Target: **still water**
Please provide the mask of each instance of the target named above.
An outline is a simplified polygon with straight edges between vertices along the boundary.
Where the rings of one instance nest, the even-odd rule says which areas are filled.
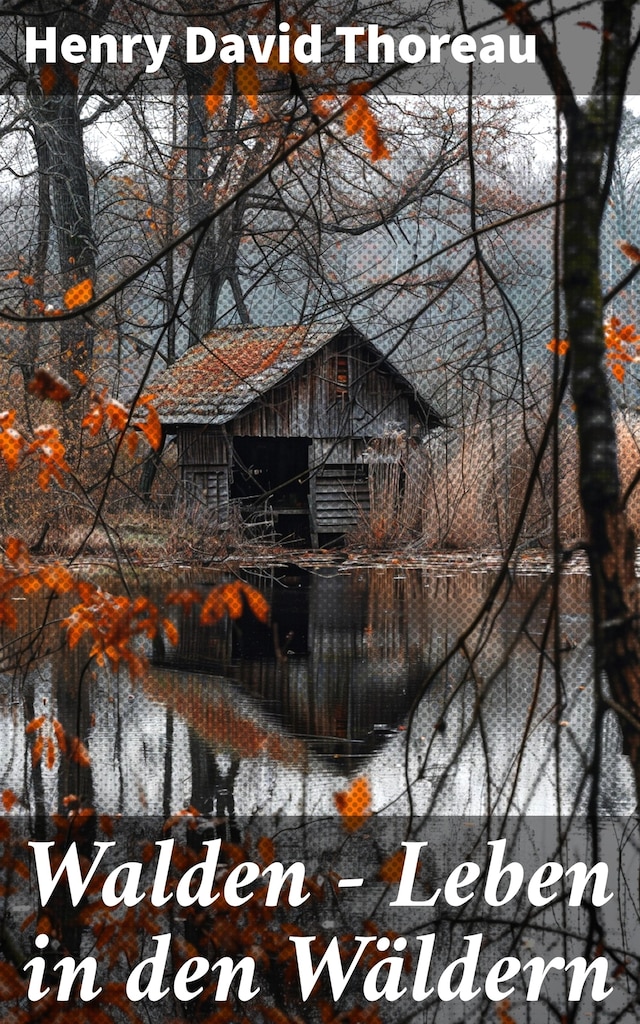
[[[586,811],[589,792],[588,775],[596,733],[586,577],[576,573],[561,583],[560,657],[552,658],[548,619],[550,589],[545,575],[518,576],[480,627],[459,643],[490,589],[491,573],[390,565],[382,568],[350,567],[348,563],[304,569],[291,565],[245,573],[244,578],[267,596],[272,620],[263,626],[247,611],[241,619],[203,628],[195,615],[177,617],[178,645],[155,645],[143,680],[88,664],[81,652],[66,650],[53,630],[33,632],[43,608],[34,599],[20,608],[22,631],[39,639],[20,648],[10,642],[0,683],[0,713],[4,740],[0,749],[2,789],[12,789],[30,810],[52,811],[66,793],[80,791],[105,813],[168,814],[190,805],[209,815],[334,815],[336,793],[366,775],[374,811],[396,815],[413,811],[457,815],[493,813],[548,814]],[[632,776],[613,715],[607,712],[597,727],[601,733],[599,809],[608,814],[628,814],[634,807]],[[24,733],[26,724],[41,715],[58,719],[70,735],[79,735],[90,754],[90,767],[32,760],[33,735]]]

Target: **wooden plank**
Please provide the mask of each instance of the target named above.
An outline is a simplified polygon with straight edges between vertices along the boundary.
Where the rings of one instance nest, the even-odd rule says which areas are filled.
[[[318,517],[317,494],[317,478],[315,473],[312,473],[309,478],[309,493],[308,497],[309,507],[309,518],[310,538],[313,549],[319,547],[318,532]]]
[[[316,519],[319,532],[340,532],[358,524],[362,515],[369,508],[369,496],[367,480],[360,477],[361,470],[353,464],[333,465],[328,464],[316,477]]]
[[[190,428],[183,428],[178,431],[177,439],[179,460],[181,465],[204,466],[208,464],[217,465],[226,464],[228,460],[227,451],[227,442],[222,430],[206,430]]]

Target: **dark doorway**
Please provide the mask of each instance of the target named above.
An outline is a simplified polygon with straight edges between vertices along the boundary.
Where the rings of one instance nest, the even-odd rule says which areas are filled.
[[[309,502],[309,452],[310,440],[306,438],[269,438],[235,437],[233,441],[234,453],[233,478],[230,497],[241,499],[248,511],[264,510],[266,515],[272,515],[275,533],[277,537],[309,545],[310,541]]]

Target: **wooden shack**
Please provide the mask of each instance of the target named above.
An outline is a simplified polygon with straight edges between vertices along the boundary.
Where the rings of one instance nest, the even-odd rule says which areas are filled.
[[[153,381],[152,390],[165,432],[177,438],[179,464],[184,491],[216,513],[219,525],[227,524],[232,503],[239,508],[245,521],[281,537],[296,537],[315,546],[354,527],[369,504],[365,447],[393,427],[415,437],[441,422],[436,412],[389,360],[352,327],[322,324],[307,326],[217,328]]]

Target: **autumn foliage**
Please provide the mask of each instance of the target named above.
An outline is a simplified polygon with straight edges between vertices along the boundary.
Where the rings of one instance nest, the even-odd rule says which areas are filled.
[[[19,469],[29,460],[34,461],[38,468],[38,486],[46,492],[52,481],[63,488],[71,469],[67,459],[67,452],[58,427],[47,423],[36,426],[31,435],[17,423],[17,414],[15,408],[0,412],[0,455],[8,471],[12,473]],[[152,404],[152,396],[141,396],[133,408],[128,409],[116,399],[109,397],[105,389],[99,393],[93,392],[89,409],[82,421],[82,427],[93,438],[104,429],[114,435],[119,443],[125,443],[131,456],[135,453],[140,437],[144,437],[151,449],[158,451],[162,444],[162,430],[158,414]],[[71,395],[71,388],[64,379],[45,368],[40,368],[28,385],[29,392],[43,401],[47,400],[57,403],[67,402]],[[80,373],[80,384],[86,384],[86,377]]]
[[[612,374],[620,384],[625,380],[626,364],[635,362],[640,359],[638,347],[640,343],[640,337],[637,333],[634,324],[623,324],[619,317],[613,316],[605,323],[605,339],[607,364]]]
[[[91,436],[97,436],[103,428],[122,436],[126,443],[130,454],[134,454],[137,448],[139,437],[143,436],[153,450],[158,451],[162,444],[162,429],[158,414],[152,403],[152,395],[139,397],[134,410],[128,410],[122,403],[108,395],[105,388],[101,393],[93,393],[91,406],[81,423]]]
[[[125,666],[132,677],[143,676],[148,660],[139,642],[152,640],[162,633],[168,642],[174,645],[178,642],[178,634],[172,619],[146,596],[113,595],[89,580],[82,579],[62,564],[32,565],[27,547],[19,538],[11,537],[6,540],[4,564],[0,571],[0,622],[12,629],[17,628],[17,616],[12,598],[17,592],[32,595],[42,592],[78,599],[61,623],[69,648],[75,648],[85,637],[89,642],[88,657],[115,670]],[[203,625],[211,625],[227,614],[232,618],[240,618],[246,606],[262,623],[268,621],[269,607],[262,594],[245,582],[239,580],[214,586],[206,596],[195,590],[169,590],[164,599],[168,608],[179,606],[186,610],[201,603],[200,620]]]
[[[613,377],[620,383],[624,383],[627,364],[634,363],[640,361],[640,336],[637,332],[635,325],[628,323],[624,324],[619,317],[614,315],[604,322],[605,355],[607,366]],[[566,339],[553,339],[546,347],[553,353],[564,357],[570,350],[570,341]],[[625,245],[622,250],[636,261],[635,252],[635,247]]]
[[[327,118],[338,108],[343,118],[345,131],[348,136],[361,135],[372,161],[389,158],[390,152],[384,142],[377,119],[366,94],[370,87],[366,82],[349,88],[349,95],[341,106],[338,95],[331,93],[325,93],[314,99],[313,110],[318,117]]]

